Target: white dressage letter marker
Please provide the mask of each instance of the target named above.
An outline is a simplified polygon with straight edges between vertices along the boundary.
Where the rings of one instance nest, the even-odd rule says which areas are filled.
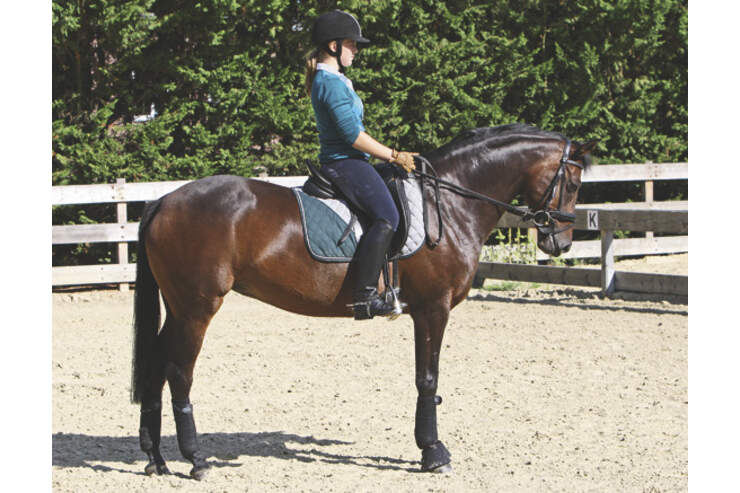
[[[588,210],[587,213],[587,230],[599,230],[598,223],[598,210]]]

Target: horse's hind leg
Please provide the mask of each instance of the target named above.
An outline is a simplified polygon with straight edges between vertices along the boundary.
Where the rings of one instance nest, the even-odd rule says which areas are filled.
[[[204,477],[209,467],[204,455],[200,452],[198,444],[192,406],[190,402],[190,392],[193,381],[193,372],[196,359],[200,351],[207,327],[212,317],[221,305],[223,298],[218,297],[208,300],[202,299],[189,309],[187,318],[174,317],[168,309],[168,319],[161,334],[167,353],[165,375],[170,388],[179,449],[184,457],[192,463],[193,467],[190,473],[192,477],[199,480]]]
[[[161,400],[161,396],[165,379],[164,372],[164,363],[155,368],[151,379],[150,388],[145,396],[142,400],[140,418],[139,436],[141,449],[148,455],[149,462],[145,468],[145,472],[149,475],[155,474],[170,474],[160,450],[161,424],[161,413],[162,409]]]

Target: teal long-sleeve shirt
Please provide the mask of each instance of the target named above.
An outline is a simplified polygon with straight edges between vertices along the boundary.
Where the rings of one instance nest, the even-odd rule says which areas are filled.
[[[327,70],[319,69],[316,73],[313,81],[311,98],[317,124],[320,145],[319,162],[323,164],[340,159],[353,158],[368,159],[369,155],[352,147],[360,132],[365,130],[362,122],[364,114],[363,104],[360,98],[340,74]]]

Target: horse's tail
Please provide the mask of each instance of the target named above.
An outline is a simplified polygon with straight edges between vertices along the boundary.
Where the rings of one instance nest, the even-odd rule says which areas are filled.
[[[156,342],[160,321],[159,287],[152,273],[146,252],[145,242],[148,226],[160,207],[161,200],[157,200],[146,205],[140,222],[138,236],[133,328],[134,332],[131,391],[131,403],[141,403],[148,385],[151,385],[151,380],[156,354]]]

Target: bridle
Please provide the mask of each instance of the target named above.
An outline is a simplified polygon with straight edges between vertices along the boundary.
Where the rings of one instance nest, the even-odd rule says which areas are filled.
[[[576,219],[575,214],[563,212],[561,210],[565,184],[564,176],[567,165],[573,165],[583,170],[585,166],[568,158],[571,146],[571,141],[567,138],[557,172],[547,189],[542,200],[534,213],[529,213],[539,232],[544,234],[555,235],[572,228]],[[560,185],[557,207],[553,209],[550,206],[555,197],[555,190]],[[556,225],[554,220],[562,222],[568,222],[567,226],[559,230],[555,229]]]
[[[443,187],[465,197],[484,201],[490,203],[522,218],[522,222],[532,220],[539,233],[553,237],[554,245],[558,246],[554,236],[572,228],[576,219],[575,214],[561,211],[563,195],[565,169],[569,164],[584,170],[583,164],[570,160],[571,141],[566,138],[562,156],[556,173],[543,196],[535,211],[522,209],[439,178],[436,171],[425,157],[418,155],[413,157],[421,163],[421,171],[417,169],[412,172],[422,179],[422,190],[426,180],[431,180],[435,196],[435,202],[439,227],[439,237],[435,240],[431,240],[428,231],[428,219],[426,207],[423,208],[424,214],[424,225],[427,232],[427,243],[432,248],[436,247],[442,239],[443,233],[443,224],[441,214],[439,189]],[[557,207],[551,207],[559,184],[560,190]],[[569,223],[564,227],[557,229],[557,222]],[[431,170],[431,174],[426,171]]]

